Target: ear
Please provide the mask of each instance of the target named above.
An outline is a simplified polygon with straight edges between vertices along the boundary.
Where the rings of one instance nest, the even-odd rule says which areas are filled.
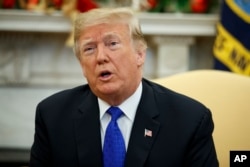
[[[142,49],[140,49],[136,51],[136,57],[137,55],[136,61],[137,59],[137,64],[138,66],[142,66],[144,64],[146,55],[146,50]]]

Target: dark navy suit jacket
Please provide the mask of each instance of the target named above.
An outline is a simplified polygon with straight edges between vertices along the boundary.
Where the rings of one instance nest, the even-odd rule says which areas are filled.
[[[151,82],[144,79],[142,80],[143,88],[142,95],[135,118],[127,151],[125,163],[125,167],[217,167],[218,163],[212,136],[214,126],[210,111],[202,104],[192,99]],[[97,98],[91,91],[88,84],[68,90],[66,90],[51,96],[42,101],[37,107],[35,125],[35,134],[34,143],[31,150],[31,154],[30,167],[47,167],[51,166],[60,167],[100,167],[103,165],[102,160],[102,151],[100,129],[99,111]],[[152,136],[145,136],[145,129],[152,130]]]

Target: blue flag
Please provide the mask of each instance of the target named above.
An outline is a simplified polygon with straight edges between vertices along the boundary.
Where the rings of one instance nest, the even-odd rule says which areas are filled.
[[[215,69],[219,69],[226,70],[245,75],[250,76],[250,0],[225,0],[222,2],[220,20],[217,25],[217,33],[215,41],[213,50],[215,58]]]

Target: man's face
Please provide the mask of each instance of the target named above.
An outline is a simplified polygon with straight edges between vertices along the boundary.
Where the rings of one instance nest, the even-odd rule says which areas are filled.
[[[84,76],[86,77],[92,91],[99,97],[104,99],[108,97],[130,96],[137,87],[139,82],[141,79],[141,66],[143,65],[145,57],[145,51],[138,48],[133,44],[129,30],[128,26],[124,24],[100,24],[85,28],[81,36],[79,41],[80,51],[80,61],[82,68]]]

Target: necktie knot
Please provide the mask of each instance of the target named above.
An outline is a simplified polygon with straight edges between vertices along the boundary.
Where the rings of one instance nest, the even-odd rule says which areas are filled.
[[[111,121],[117,121],[118,118],[122,115],[123,115],[123,113],[120,109],[120,108],[112,106],[113,107],[110,107],[107,111],[111,116]]]

